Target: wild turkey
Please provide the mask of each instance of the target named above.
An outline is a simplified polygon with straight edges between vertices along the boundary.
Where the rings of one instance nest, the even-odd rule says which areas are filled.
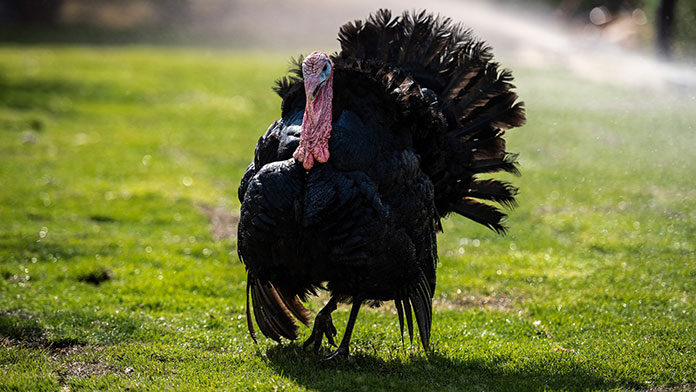
[[[299,338],[295,318],[309,327],[310,315],[302,302],[322,288],[331,292],[330,300],[316,316],[311,335],[304,344],[318,350],[325,336],[333,346],[336,330],[330,316],[340,302],[353,303],[340,347],[328,358],[348,355],[352,330],[362,303],[376,304],[394,300],[403,337],[404,319],[413,340],[413,311],[423,347],[429,346],[437,262],[436,233],[441,231],[440,219],[454,212],[502,233],[505,214],[483,200],[514,207],[517,189],[504,181],[477,178],[477,174],[503,171],[517,173],[515,155],[505,152],[504,131],[524,124],[524,108],[513,91],[512,76],[493,62],[489,47],[449,19],[420,12],[393,17],[388,10],[379,10],[364,21],[347,22],[339,31],[341,52],[330,56],[318,51],[294,62],[291,76],[280,79],[275,89],[282,99],[281,116],[258,141],[253,159],[238,188],[241,205],[237,252],[247,269],[247,318],[250,335],[255,339],[249,296],[257,325],[264,335],[274,340]]]

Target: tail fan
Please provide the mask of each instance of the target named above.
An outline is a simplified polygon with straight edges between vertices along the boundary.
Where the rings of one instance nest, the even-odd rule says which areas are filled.
[[[436,108],[436,115],[445,120],[445,125],[435,130],[424,131],[416,145],[422,158],[422,167],[432,180],[435,187],[435,203],[440,217],[453,212],[463,215],[500,233],[504,232],[503,219],[506,215],[495,207],[474,199],[498,203],[505,207],[514,207],[517,189],[504,182],[477,179],[477,175],[484,173],[507,172],[518,175],[516,155],[505,152],[504,131],[523,125],[525,121],[524,107],[513,90],[511,72],[500,70],[492,55],[489,47],[474,38],[471,32],[448,19],[421,12],[405,12],[400,16],[393,17],[390,11],[381,9],[365,20],[344,24],[338,33],[342,51],[336,57],[348,64],[356,61],[362,65],[380,63],[394,72],[382,72],[388,91],[396,91],[401,102],[411,102],[415,99],[427,101],[428,105]],[[437,120],[429,119],[430,124],[437,124]],[[415,115],[425,117],[422,110]]]

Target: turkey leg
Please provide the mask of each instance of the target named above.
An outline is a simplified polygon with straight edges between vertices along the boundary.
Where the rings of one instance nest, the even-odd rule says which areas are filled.
[[[311,335],[309,337],[303,344],[303,349],[306,349],[310,344],[314,343],[314,351],[317,353],[321,345],[324,336],[326,336],[327,340],[332,346],[336,347],[334,340],[335,335],[336,337],[337,331],[333,324],[331,314],[337,307],[337,299],[334,295],[329,301],[318,313],[315,318]]]
[[[348,358],[349,354],[349,347],[352,333],[362,301],[361,299],[354,298],[348,322],[343,337],[339,346],[336,351],[335,351],[326,358],[326,360],[331,360],[340,357]]]

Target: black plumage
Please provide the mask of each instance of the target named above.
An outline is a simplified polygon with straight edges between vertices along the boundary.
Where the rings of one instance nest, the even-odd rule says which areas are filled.
[[[347,355],[352,328],[361,304],[394,300],[403,334],[405,321],[412,339],[414,314],[422,345],[428,348],[432,315],[432,298],[435,290],[437,258],[436,233],[441,229],[440,220],[453,211],[501,233],[505,214],[486,201],[514,207],[517,189],[509,183],[492,179],[478,179],[477,174],[503,171],[517,173],[516,156],[505,151],[504,131],[524,124],[524,109],[513,90],[511,73],[498,67],[485,43],[475,40],[470,32],[446,19],[421,12],[392,17],[391,12],[382,9],[365,20],[348,23],[339,29],[340,52],[331,56],[334,66],[331,136],[329,142],[330,159],[307,170],[291,156],[298,145],[306,100],[300,59],[296,60],[290,75],[277,83],[276,90],[283,100],[281,116],[258,141],[254,157],[241,182],[238,195],[242,204],[238,240],[238,252],[248,271],[247,296],[251,298],[255,321],[263,334],[274,340],[298,338],[296,319],[309,326],[310,316],[300,301],[324,288],[331,293],[331,300],[316,317],[313,331],[306,343],[318,347],[325,335],[331,344],[336,331],[329,316],[339,302],[353,302],[349,324],[337,355]],[[254,337],[251,310],[247,302],[248,326]]]

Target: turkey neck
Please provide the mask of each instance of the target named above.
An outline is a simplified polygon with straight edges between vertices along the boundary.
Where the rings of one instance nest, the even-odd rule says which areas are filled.
[[[294,155],[295,158],[303,163],[304,168],[307,170],[311,169],[315,161],[322,163],[326,162],[329,158],[328,142],[332,127],[333,72],[331,73],[319,90],[313,101],[310,99],[312,91],[307,91],[308,85],[305,83],[306,103],[300,135],[300,144]]]

